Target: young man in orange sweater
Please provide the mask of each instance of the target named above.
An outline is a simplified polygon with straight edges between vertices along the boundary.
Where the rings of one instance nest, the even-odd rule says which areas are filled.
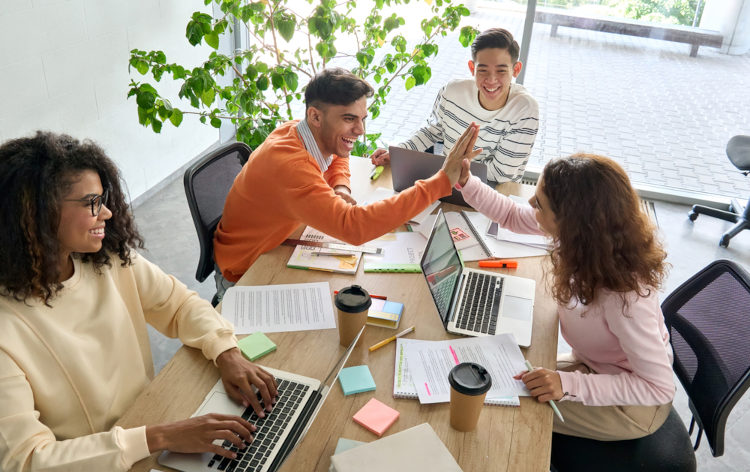
[[[460,174],[462,160],[475,157],[481,150],[474,150],[478,127],[472,123],[446,159],[443,168],[429,179],[415,182],[414,186],[388,199],[359,207],[350,195],[349,155],[355,142],[364,132],[364,123],[367,116],[367,100],[374,92],[368,83],[345,70],[336,68],[323,70],[310,81],[305,92],[306,116],[304,120],[287,122],[270,134],[263,144],[256,149],[235,180],[226,200],[223,214],[214,236],[214,255],[218,270],[216,275],[218,296],[238,280],[260,255],[280,245],[301,224],[309,225],[333,237],[354,245],[360,245],[396,228],[421,212],[432,202],[450,193]]]

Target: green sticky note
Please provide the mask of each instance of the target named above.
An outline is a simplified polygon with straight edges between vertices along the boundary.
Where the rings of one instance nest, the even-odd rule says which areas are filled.
[[[376,385],[368,367],[365,365],[361,365],[342,369],[339,374],[339,379],[344,395],[347,395],[375,390]]]
[[[239,340],[238,345],[245,356],[252,361],[254,361],[276,350],[276,344],[271,341],[266,335],[260,332],[256,332]]]

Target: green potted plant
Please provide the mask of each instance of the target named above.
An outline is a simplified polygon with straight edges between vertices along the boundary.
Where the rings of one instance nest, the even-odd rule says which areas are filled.
[[[238,139],[254,148],[261,144],[279,122],[292,119],[292,102],[303,100],[301,83],[305,83],[318,71],[334,62],[349,61],[352,72],[374,84],[375,94],[369,109],[372,118],[377,117],[393,86],[403,86],[407,89],[424,84],[432,78],[428,60],[439,52],[436,40],[459,27],[462,17],[469,16],[469,10],[462,5],[452,5],[449,0],[417,0],[425,17],[420,20],[421,39],[410,45],[402,31],[407,21],[395,11],[410,0],[264,0],[204,0],[206,5],[214,4],[221,15],[217,17],[203,12],[194,12],[186,27],[186,38],[192,45],[207,44],[212,50],[203,64],[192,69],[169,61],[163,51],[131,50],[129,66],[143,77],[131,81],[128,97],[135,97],[139,122],[159,133],[165,121],[179,127],[186,115],[195,115],[201,121],[217,128],[227,119],[235,125]],[[227,55],[219,52],[219,37],[238,28],[249,35],[248,46]],[[189,109],[178,108],[159,92],[156,85],[145,80],[152,79],[157,83],[166,78],[180,82],[179,98],[189,101]],[[366,141],[355,148],[355,154],[363,155],[374,148],[378,135],[366,135]],[[465,48],[478,33],[472,26],[460,28],[459,40]]]

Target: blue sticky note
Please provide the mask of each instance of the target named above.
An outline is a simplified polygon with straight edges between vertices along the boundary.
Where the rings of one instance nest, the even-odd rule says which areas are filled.
[[[361,365],[342,369],[339,374],[339,382],[342,388],[344,395],[347,395],[375,390],[376,386],[375,382],[367,365]]]

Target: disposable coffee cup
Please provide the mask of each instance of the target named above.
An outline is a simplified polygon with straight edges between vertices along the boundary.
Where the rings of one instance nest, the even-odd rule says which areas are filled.
[[[476,428],[486,395],[492,384],[491,376],[483,366],[470,362],[466,362],[457,365],[450,371],[448,379],[451,387],[450,402],[450,425],[456,430],[464,432],[472,431]]]
[[[366,323],[369,308],[372,303],[369,293],[363,288],[357,285],[342,288],[335,297],[335,303],[338,313],[338,325],[340,341],[341,346],[348,347],[359,332]]]

